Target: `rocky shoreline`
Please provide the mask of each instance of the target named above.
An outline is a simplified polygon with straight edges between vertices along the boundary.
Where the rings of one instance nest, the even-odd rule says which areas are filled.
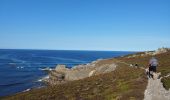
[[[51,69],[47,68],[44,70],[49,72],[49,77],[43,81],[50,85],[43,88],[31,90],[26,92],[23,92],[13,96],[5,98],[4,100],[17,100],[21,98],[28,100],[32,99],[33,100],[49,100],[53,99],[58,100],[110,100],[114,99],[119,100],[157,100],[154,98],[162,98],[166,100],[169,100],[169,94],[170,92],[166,90],[164,86],[169,90],[170,87],[169,82],[169,75],[170,71],[169,67],[170,65],[169,61],[170,57],[170,48],[163,48],[155,51],[144,52],[140,52],[135,54],[127,55],[127,56],[108,59],[102,59],[83,65],[77,65],[70,69],[63,65],[57,65],[55,69]],[[152,80],[153,79],[148,80],[144,69],[146,69],[149,59],[154,56],[159,60],[160,65],[157,70],[162,73],[161,74],[162,79]],[[137,68],[134,64],[138,64]]]
[[[55,69],[52,69],[48,70],[49,74],[49,78],[46,78],[42,80],[49,85],[53,85],[66,83],[66,82],[71,81],[83,79],[89,77],[96,75],[102,74],[114,71],[118,65],[117,64],[112,62],[113,63],[103,63],[107,60],[110,60],[108,59],[99,59],[97,60],[87,64],[74,66],[71,69],[69,68],[65,65],[57,65]],[[167,52],[170,50],[169,48],[159,48],[158,50],[152,51],[147,51],[140,54],[134,54],[127,56],[127,58],[142,57],[149,56],[153,56]],[[128,65],[131,66],[131,65],[132,64]],[[113,60],[112,58],[111,60]]]
[[[95,61],[94,61],[90,63],[83,65],[79,65],[75,66],[70,69],[65,65],[57,65],[55,69],[49,71],[49,76],[48,80],[47,78],[43,80],[43,81],[49,85],[53,85],[65,83],[69,81],[79,80],[85,78],[90,77],[92,76],[101,74],[110,72],[115,70],[117,65],[115,63],[109,64],[100,64],[101,61],[105,61],[100,59]]]

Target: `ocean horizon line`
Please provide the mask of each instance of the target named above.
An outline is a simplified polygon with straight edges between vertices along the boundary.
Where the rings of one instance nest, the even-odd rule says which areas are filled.
[[[105,52],[140,52],[151,51],[153,50],[144,50],[146,51],[135,50],[129,51],[131,50],[85,50],[81,49],[83,50],[79,49],[29,49],[15,48],[0,48],[0,50],[26,50],[30,51],[28,50],[42,51],[92,51]]]

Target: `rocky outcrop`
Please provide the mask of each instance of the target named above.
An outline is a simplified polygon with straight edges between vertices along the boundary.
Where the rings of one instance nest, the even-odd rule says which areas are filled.
[[[93,75],[98,75],[103,73],[107,73],[115,70],[116,66],[116,64],[115,63],[109,64],[98,64],[102,60],[98,60],[96,61],[95,61],[91,63],[83,65],[79,65],[75,66],[74,67],[70,69],[65,66],[67,65],[57,65],[56,68],[51,71],[50,71],[49,75],[49,79],[48,80],[44,80],[50,85],[61,84],[66,82],[69,81],[77,80],[82,79],[88,77],[95,76]]]
[[[144,56],[145,55],[154,55],[152,56],[159,54],[165,53],[169,51],[170,49],[168,48],[160,48],[154,51],[151,51],[145,52]]]
[[[148,51],[140,54],[136,54],[126,57],[128,58],[141,57],[150,56],[154,56],[160,54],[165,53],[169,51],[170,51],[170,48],[166,48],[162,47],[164,48],[158,48],[157,50],[153,51]]]
[[[159,49],[155,51],[152,55],[155,55],[165,53],[169,51],[170,49],[170,48],[159,48]]]

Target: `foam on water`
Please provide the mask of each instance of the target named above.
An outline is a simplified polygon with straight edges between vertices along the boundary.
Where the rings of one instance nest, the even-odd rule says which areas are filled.
[[[44,80],[49,79],[49,75],[45,76],[39,79],[38,82],[42,82]]]
[[[112,52],[106,51],[108,52],[102,51],[75,51],[49,50],[6,50],[0,49],[0,96],[4,96],[13,94],[19,92],[21,92],[28,89],[40,87],[43,87],[44,85],[41,80],[48,78],[49,77],[45,75],[49,74],[43,70],[51,70],[51,68],[53,68],[58,64],[65,64],[69,67],[71,67],[80,64],[86,64],[92,61],[96,60],[100,58],[110,58],[118,56],[120,56],[133,53],[134,52]]]

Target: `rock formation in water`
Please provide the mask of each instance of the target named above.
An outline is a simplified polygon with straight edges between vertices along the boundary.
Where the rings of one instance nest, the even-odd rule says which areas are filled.
[[[96,60],[98,61],[95,61],[91,63],[83,65],[79,65],[75,66],[72,68],[71,69],[67,68],[66,69],[66,65],[57,65],[55,69],[51,71],[50,71],[49,75],[49,79],[44,80],[50,85],[52,85],[64,83],[68,81],[70,81],[82,79],[87,77],[91,77],[91,76],[100,74],[105,73],[107,73],[115,70],[116,66],[116,64],[115,63],[109,64],[97,64],[100,63],[100,60]]]

